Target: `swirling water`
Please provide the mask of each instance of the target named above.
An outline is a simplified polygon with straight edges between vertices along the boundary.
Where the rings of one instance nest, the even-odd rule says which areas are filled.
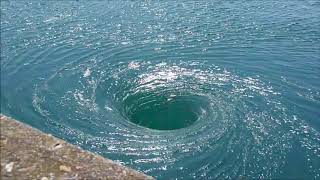
[[[320,9],[320,3],[316,0],[245,1],[217,0],[196,2],[192,1],[71,1],[1,1],[1,112],[84,148],[161,179],[201,179],[245,177],[252,178],[320,178]]]

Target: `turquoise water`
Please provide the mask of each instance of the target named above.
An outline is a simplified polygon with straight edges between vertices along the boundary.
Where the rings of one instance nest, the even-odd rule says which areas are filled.
[[[265,178],[293,178],[320,179],[320,3],[316,0],[243,1],[217,0],[196,2],[190,1],[81,1],[20,1],[1,1],[1,112],[86,149],[161,179]]]

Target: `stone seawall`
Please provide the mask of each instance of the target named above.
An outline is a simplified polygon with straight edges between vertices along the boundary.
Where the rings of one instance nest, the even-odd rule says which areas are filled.
[[[27,125],[0,114],[1,139],[0,146],[1,168],[1,174],[0,179],[38,179],[42,180],[57,179],[140,179],[153,179],[153,178],[144,174],[123,166],[117,163],[82,149],[50,135],[46,134]]]

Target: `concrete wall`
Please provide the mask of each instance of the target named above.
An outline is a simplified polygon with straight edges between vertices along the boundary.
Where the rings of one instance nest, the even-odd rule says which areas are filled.
[[[103,157],[81,149],[62,140],[39,131],[27,125],[12,119],[3,115],[0,115],[1,139],[0,147],[1,167],[1,174],[0,179],[39,179],[43,180],[56,179],[135,179],[153,179],[153,178],[126,167],[120,165]]]

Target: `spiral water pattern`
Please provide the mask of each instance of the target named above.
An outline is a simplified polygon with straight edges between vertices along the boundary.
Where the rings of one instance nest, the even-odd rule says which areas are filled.
[[[319,82],[320,4],[316,1],[249,1],[225,1],[215,0],[206,2],[179,1],[175,2],[94,1],[90,2],[78,1],[49,2],[43,1],[1,1],[1,113],[13,116],[40,129],[87,149],[161,179],[172,179],[259,178],[320,178],[320,86]]]

